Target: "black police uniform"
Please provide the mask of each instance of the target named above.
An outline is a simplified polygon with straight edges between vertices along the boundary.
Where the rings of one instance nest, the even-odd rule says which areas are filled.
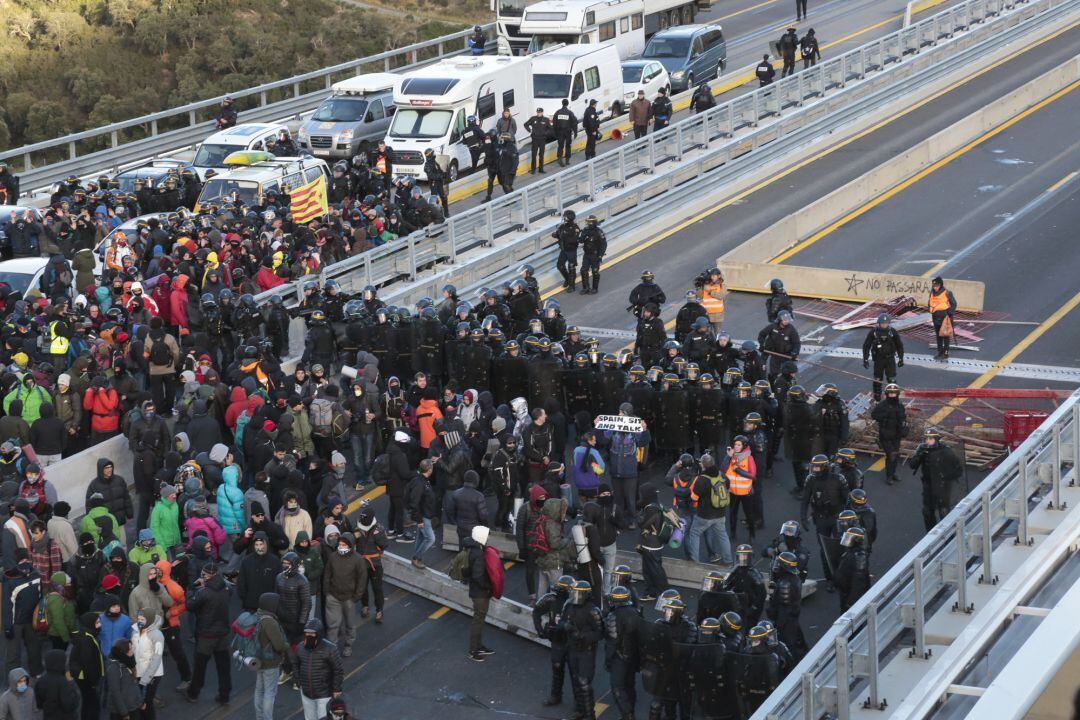
[[[583,114],[582,125],[586,135],[585,156],[587,160],[596,156],[596,144],[601,136],[600,127],[601,123],[599,115],[596,110],[594,105],[590,103]]]
[[[662,289],[654,281],[647,282],[643,281],[633,288],[629,296],[630,307],[627,309],[631,311],[638,317],[641,317],[641,312],[645,305],[651,303],[656,304],[658,308],[663,306],[666,301],[666,296]]]
[[[581,268],[581,275],[583,292],[588,290],[595,294],[598,290],[602,259],[607,250],[607,242],[605,233],[594,223],[587,223],[580,233],[580,240],[583,252]],[[591,289],[588,285],[591,276]]]
[[[552,117],[557,143],[557,157],[560,165],[569,164],[572,142],[578,132],[578,120],[576,115],[565,105],[554,112]]]
[[[898,364],[902,366],[904,357],[904,349],[902,339],[898,332],[891,327],[887,327],[883,330],[876,325],[869,332],[863,344],[863,359],[864,367],[868,367],[871,358],[873,362],[873,399],[876,403],[881,399],[883,380],[887,383],[895,382]]]
[[[835,576],[835,584],[839,594],[841,612],[846,611],[868,590],[871,584],[868,553],[862,546],[845,548],[842,552]]]
[[[603,636],[603,623],[600,611],[595,604],[587,600],[578,606],[567,601],[562,612],[562,623],[568,643],[568,659],[577,713],[577,717],[587,720],[595,720],[594,699],[592,684],[595,673],[596,651],[597,644]]]
[[[785,326],[777,320],[768,325],[759,332],[758,340],[759,346],[768,358],[768,378],[770,382],[780,374],[783,362],[797,357],[801,349],[801,341],[794,324],[789,323]]]
[[[757,623],[764,609],[766,600],[766,583],[760,571],[752,567],[738,566],[724,579],[721,589],[732,592],[739,598],[740,606],[739,614],[743,621],[744,627],[751,627]]]
[[[796,570],[788,568],[783,565],[777,565],[773,573],[773,590],[769,599],[768,614],[776,625],[778,638],[786,644],[797,661],[805,654],[808,648],[800,623],[801,601],[802,590],[801,583]]]
[[[897,472],[901,442],[907,431],[906,410],[898,397],[887,397],[873,407],[871,418],[877,423],[878,433],[878,440],[885,454],[886,466],[886,478],[889,483],[894,483],[898,481]]]
[[[824,396],[815,401],[814,410],[820,424],[821,435],[824,448],[823,452],[830,457],[836,454],[837,450],[847,443],[849,424],[848,411],[846,405],[842,399],[836,396]]]
[[[557,268],[564,281],[563,286],[570,292],[574,292],[576,288],[577,270],[577,254],[581,230],[575,221],[564,221],[558,226],[553,234],[558,243],[560,252],[557,261]]]
[[[424,164],[424,172],[427,177],[432,194],[438,197],[442,207],[444,216],[449,218],[448,197],[448,192],[447,187],[448,181],[447,174],[437,162],[434,155],[427,157]]]
[[[554,705],[561,701],[564,680],[566,673],[569,651],[567,643],[567,629],[562,620],[562,615],[567,598],[567,593],[563,591],[547,593],[538,599],[533,610],[533,620],[537,635],[550,641],[551,687],[548,703]]]
[[[623,720],[633,716],[636,699],[636,676],[639,664],[639,629],[643,621],[639,612],[632,604],[610,608],[604,615],[605,653],[605,667],[609,674],[612,697]]]
[[[642,365],[649,367],[656,364],[660,361],[663,344],[667,338],[663,321],[658,317],[646,318],[642,316],[639,320],[634,351],[641,359]]]
[[[548,117],[540,115],[534,115],[524,122],[523,128],[530,132],[531,154],[530,173],[535,173],[537,169],[537,162],[539,159],[539,171],[544,174],[544,157],[546,145],[552,134],[552,124]]]
[[[931,530],[937,523],[947,515],[952,506],[951,500],[953,487],[961,478],[964,470],[961,462],[953,450],[939,441],[932,448],[922,443],[908,461],[908,466],[918,473],[921,469],[923,488],[922,496],[924,524],[927,531]]]

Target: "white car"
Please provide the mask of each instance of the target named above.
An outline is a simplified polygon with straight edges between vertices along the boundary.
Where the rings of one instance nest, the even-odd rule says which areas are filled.
[[[8,284],[12,290],[25,297],[27,291],[33,288],[39,287],[39,282],[44,269],[48,262],[48,258],[42,257],[21,257],[0,262],[0,281]]]
[[[660,88],[670,89],[670,80],[668,72],[659,61],[643,59],[626,61],[622,63],[622,73],[624,98],[623,107],[628,108],[630,103],[635,99],[639,90],[644,90],[646,99],[651,102],[658,94]]]

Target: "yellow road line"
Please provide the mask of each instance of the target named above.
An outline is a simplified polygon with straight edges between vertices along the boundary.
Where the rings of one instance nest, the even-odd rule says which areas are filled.
[[[428,619],[435,620],[440,618],[444,616],[450,612],[450,607],[443,606],[431,613],[428,617]]]
[[[986,141],[998,135],[1014,125],[1070,93],[1080,86],[1080,81],[1076,81],[1031,107],[1015,115],[979,137],[930,165],[904,181],[875,197],[793,247],[781,253],[768,262],[771,264],[779,264],[789,259],[851,221],[859,217],[955,160]]]
[[[759,9],[778,2],[780,0],[765,0],[765,1],[757,4],[717,18],[709,22],[708,24],[714,24],[740,15],[749,12]]]
[[[912,17],[916,14],[941,4],[947,0],[926,0],[925,2],[919,3],[913,6],[911,11]]]
[[[1077,174],[1077,170],[1069,173],[1061,179],[1050,186],[1044,191],[1044,194],[1054,192],[1066,183],[1073,179]]]
[[[382,496],[386,491],[384,486],[377,486],[360,497],[352,501],[347,507],[346,512],[349,513],[355,512],[360,507],[361,503],[366,501],[370,502]]]
[[[1016,54],[1002,59],[973,74],[966,77],[890,117],[883,120],[847,139],[829,147],[781,171],[726,200],[705,210],[690,218],[602,264],[601,269],[606,269],[639,253],[665,239],[768,186],[785,177],[851,144],[899,119],[1028,51],[1077,27],[1080,23],[1075,23],[1021,50]],[[546,300],[564,291],[560,284],[542,292],[542,299]]]

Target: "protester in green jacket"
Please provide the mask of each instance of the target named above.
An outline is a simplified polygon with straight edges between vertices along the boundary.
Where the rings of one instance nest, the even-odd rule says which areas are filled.
[[[100,517],[110,517],[114,535],[119,537],[119,524],[116,519],[108,510],[105,505],[104,496],[100,493],[93,493],[88,501],[90,509],[80,522],[79,529],[79,534],[88,533],[92,535],[95,541],[100,547],[101,533],[95,520]]]
[[[128,559],[137,566],[141,568],[146,564],[168,559],[168,555],[163,543],[156,542],[154,531],[148,528],[139,531],[137,544],[129,551]]]
[[[40,408],[43,402],[52,402],[52,398],[48,392],[37,385],[32,373],[26,373],[19,384],[4,397],[3,403],[4,411],[8,412],[11,402],[17,398],[23,401],[22,418],[31,426],[40,416]]]
[[[181,543],[181,536],[179,518],[179,507],[177,503],[177,492],[174,485],[163,483],[159,488],[160,498],[154,505],[151,513],[150,528],[157,543],[166,548],[170,548]]]
[[[48,627],[47,634],[55,649],[66,649],[72,634],[77,628],[74,602],[66,597],[65,589],[70,583],[69,576],[64,572],[60,571],[52,574],[50,578],[52,586],[46,597],[45,604],[45,610]]]

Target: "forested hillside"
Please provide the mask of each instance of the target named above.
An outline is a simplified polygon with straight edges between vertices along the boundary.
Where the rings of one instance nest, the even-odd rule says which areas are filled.
[[[329,0],[0,0],[0,148],[19,146],[259,84],[462,29],[462,19],[482,18],[489,14],[478,2],[388,3],[389,12],[376,12],[363,4]]]

